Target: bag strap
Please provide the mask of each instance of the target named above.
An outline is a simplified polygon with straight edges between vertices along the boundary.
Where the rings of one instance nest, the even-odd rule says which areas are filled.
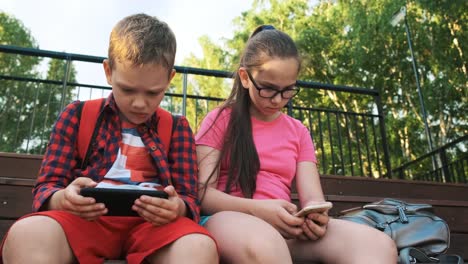
[[[167,156],[168,155],[170,147],[171,138],[173,130],[173,121],[174,123],[173,117],[171,113],[159,107],[156,111],[156,114],[159,119],[157,123],[157,131],[160,138],[164,146],[165,151]]]
[[[176,129],[177,124],[180,117],[181,116],[175,115],[173,115],[169,112],[161,108],[159,108],[161,112],[165,112],[164,114],[160,115],[160,118],[158,122],[158,132],[161,139],[164,145],[167,157],[168,157],[170,148],[171,138],[173,133]],[[173,185],[172,177],[172,173],[169,177],[168,181],[170,185]],[[164,120],[162,116],[166,116],[164,118]]]
[[[402,264],[425,263],[430,263],[453,264],[464,264],[464,260],[461,256],[454,254],[440,254],[435,257],[430,257],[425,254],[422,250],[412,247],[409,247],[401,249],[399,255],[399,260],[398,264]]]
[[[456,264],[464,264],[463,258],[458,255],[452,254],[441,254],[436,257],[430,257],[423,251],[417,248],[412,247],[408,247],[401,250],[400,251],[398,264],[403,264],[426,263],[433,263]]]
[[[100,114],[105,102],[105,98],[100,98],[98,99],[89,100],[81,102],[79,110],[78,110],[80,122],[78,130],[78,139],[77,144],[78,154],[81,161],[80,168],[85,169],[87,165],[90,154],[91,156],[92,147],[91,149],[92,142],[96,137],[99,129],[99,125],[102,121],[103,115]],[[171,138],[176,122],[174,122],[174,118],[171,113],[159,107],[156,111],[156,114],[159,119],[157,123],[157,131],[162,143],[163,143],[166,155],[168,155],[170,147]]]
[[[438,258],[440,263],[444,263],[459,264],[464,264],[464,261],[462,257],[458,255],[452,254],[441,254],[436,257]]]
[[[78,134],[77,147],[79,157],[81,161],[80,168],[84,169],[87,165],[87,164],[91,149],[90,147],[92,143],[90,139],[95,138],[97,132],[96,125],[101,123],[102,115],[100,115],[101,110],[104,106],[105,98],[100,98],[98,99],[88,100],[81,103],[81,110],[79,113],[79,117],[80,121],[78,130]]]
[[[439,263],[439,259],[427,256],[422,250],[412,247],[408,247],[401,249],[399,253],[399,260],[398,264],[405,264],[424,263]]]

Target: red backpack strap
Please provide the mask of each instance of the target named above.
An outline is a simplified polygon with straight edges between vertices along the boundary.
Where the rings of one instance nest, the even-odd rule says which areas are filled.
[[[171,113],[159,107],[156,111],[157,116],[159,119],[157,125],[157,131],[160,138],[164,146],[165,151],[167,156],[168,155],[170,146],[172,133],[173,123],[173,118]]]
[[[86,162],[87,154],[91,140],[93,136],[96,125],[98,121],[99,114],[105,101],[105,98],[100,98],[98,99],[89,100],[83,102],[83,106],[81,112],[80,123],[78,131],[78,137],[77,146],[79,157],[83,164],[87,163]]]

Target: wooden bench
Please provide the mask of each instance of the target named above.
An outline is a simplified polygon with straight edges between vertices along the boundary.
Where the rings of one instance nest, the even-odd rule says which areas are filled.
[[[369,203],[387,197],[400,199],[411,202],[432,204],[437,215],[446,220],[451,230],[451,242],[448,253],[461,255],[468,262],[468,184],[446,184],[410,181],[378,179],[359,177],[329,176],[322,176],[321,181],[327,200],[333,202],[334,207],[329,214],[337,215],[339,211]],[[0,153],[0,240],[4,236],[9,227],[17,218],[31,211],[32,198],[31,189],[34,183],[43,156],[6,153]],[[293,199],[297,203],[297,194],[293,194]],[[124,262],[111,262],[115,264]]]

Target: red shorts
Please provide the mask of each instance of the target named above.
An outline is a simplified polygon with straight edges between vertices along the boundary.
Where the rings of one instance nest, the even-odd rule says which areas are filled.
[[[75,215],[62,211],[45,211],[26,215],[21,218],[37,215],[49,216],[57,221],[62,227],[72,250],[79,263],[96,264],[108,259],[126,259],[129,264],[142,263],[145,258],[153,253],[160,248],[173,242],[184,235],[196,233],[204,234],[211,237],[206,229],[189,219],[184,217],[180,218],[173,222],[162,226],[154,226],[140,217],[101,217],[97,220],[93,221],[89,221]],[[3,241],[0,247],[0,263],[3,263],[2,258]]]

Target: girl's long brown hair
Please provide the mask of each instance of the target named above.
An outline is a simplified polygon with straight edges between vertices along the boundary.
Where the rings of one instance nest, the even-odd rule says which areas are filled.
[[[224,191],[229,194],[233,186],[239,186],[244,196],[251,199],[256,189],[256,178],[260,167],[260,163],[257,151],[253,140],[250,110],[251,101],[248,90],[243,87],[238,71],[236,72],[232,91],[227,99],[220,107],[220,109],[211,126],[216,122],[222,112],[227,109],[231,109],[231,114],[218,160],[214,169],[205,183],[202,183],[203,197],[206,190],[207,186],[211,179],[216,173],[222,161],[226,161],[228,165],[228,175],[226,186]],[[276,58],[284,59],[295,58],[300,66],[300,61],[297,48],[293,40],[286,34],[269,25],[264,25],[255,29],[250,37],[242,54],[240,62],[240,66],[250,70],[258,69],[269,60]]]

